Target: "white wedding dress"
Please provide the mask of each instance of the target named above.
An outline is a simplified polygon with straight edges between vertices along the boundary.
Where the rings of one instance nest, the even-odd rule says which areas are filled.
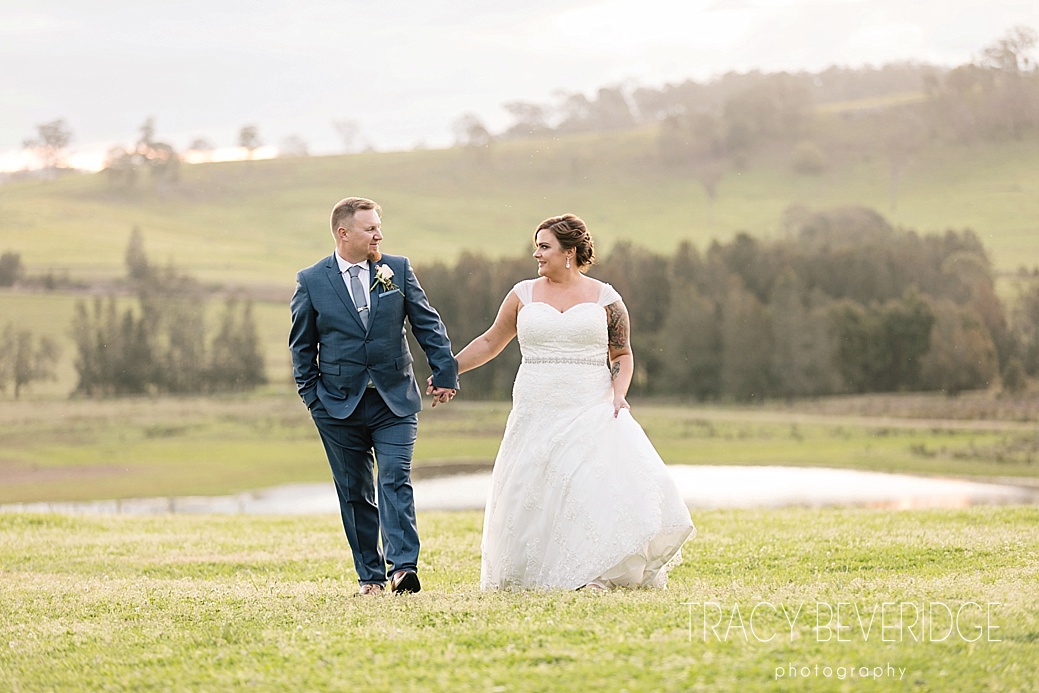
[[[576,589],[594,580],[611,587],[664,586],[668,568],[680,560],[680,547],[695,531],[687,509],[670,474],[641,427],[625,409],[614,419],[612,383],[607,361],[607,323],[604,307],[621,299],[612,287],[604,283],[598,302],[579,304],[562,313],[547,304],[532,301],[533,279],[513,287],[521,303],[516,326],[522,357],[513,390],[513,405],[493,470],[483,529],[481,589],[559,588]]]

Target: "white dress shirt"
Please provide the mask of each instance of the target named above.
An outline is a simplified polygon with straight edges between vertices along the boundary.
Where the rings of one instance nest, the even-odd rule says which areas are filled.
[[[350,287],[350,279],[349,269],[356,264],[360,269],[358,274],[358,278],[364,288],[368,289],[371,285],[370,278],[369,262],[366,260],[360,263],[350,263],[345,260],[336,251],[335,256],[348,293],[353,299],[353,294]],[[369,290],[362,292],[367,306],[369,301]],[[369,379],[367,385],[368,388],[374,388],[374,383]],[[360,310],[361,306],[354,306]]]

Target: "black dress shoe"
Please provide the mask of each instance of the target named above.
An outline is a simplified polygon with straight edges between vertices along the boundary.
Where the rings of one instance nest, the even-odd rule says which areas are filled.
[[[418,593],[421,589],[420,582],[417,573],[412,570],[401,570],[395,572],[392,576],[389,583],[391,593]]]

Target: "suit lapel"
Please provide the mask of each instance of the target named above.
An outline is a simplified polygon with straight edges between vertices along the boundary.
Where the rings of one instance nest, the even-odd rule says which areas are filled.
[[[334,254],[329,259],[327,267],[327,275],[334,291],[344,304],[348,312],[359,327],[364,328],[356,307],[348,291],[342,274],[339,269],[338,263]],[[371,310],[369,313],[369,326],[371,323]]]

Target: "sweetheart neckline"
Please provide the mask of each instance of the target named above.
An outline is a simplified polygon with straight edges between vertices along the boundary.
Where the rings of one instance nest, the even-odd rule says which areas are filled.
[[[534,305],[543,305],[551,309],[558,315],[563,315],[580,306],[587,305],[592,305],[600,307],[598,303],[593,301],[580,302],[573,305],[563,311],[561,311],[550,304],[542,301],[532,301],[522,305],[521,309]]]

